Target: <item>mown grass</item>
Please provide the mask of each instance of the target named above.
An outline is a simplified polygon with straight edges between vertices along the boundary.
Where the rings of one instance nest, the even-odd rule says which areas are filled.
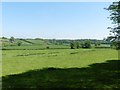
[[[81,68],[69,68],[65,69],[57,68],[47,68],[40,70],[42,69],[32,70],[24,73],[13,75],[11,75],[3,77],[3,90],[19,90],[17,89],[26,90],[31,89],[31,90],[35,89],[36,90],[60,89],[60,90],[65,89],[75,89],[75,88],[80,90],[84,89],[94,90],[119,90],[120,86],[120,60],[109,60],[103,63],[97,63],[89,65],[89,67]]]
[[[119,89],[120,87],[120,62],[118,59],[119,54],[118,51],[111,49],[47,49],[45,50],[3,50],[2,54],[3,58],[2,63],[2,90],[17,90],[19,89],[24,90],[33,89],[37,90],[56,89],[72,89],[76,88],[83,89],[88,89],[93,90],[91,89],[98,90],[110,90]]]
[[[3,76],[12,74],[16,74],[28,71],[29,70],[40,69],[49,67],[62,68],[69,68],[78,67],[76,68],[86,67],[90,64],[97,63],[105,62],[107,60],[114,60],[118,59],[118,51],[110,49],[73,49],[75,50],[67,49],[52,49],[48,50],[3,50],[2,56],[3,54],[2,67],[3,67],[2,74]]]

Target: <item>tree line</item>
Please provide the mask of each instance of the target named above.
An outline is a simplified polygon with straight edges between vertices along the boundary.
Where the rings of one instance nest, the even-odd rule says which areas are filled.
[[[71,40],[67,39],[67,40],[62,39],[64,40],[50,39],[45,40],[47,39],[41,39],[39,40],[45,41],[42,43],[47,45],[46,49],[49,49],[50,48],[49,45],[64,45],[68,46],[72,49],[87,48],[91,48],[91,45],[94,45],[96,47],[101,45],[102,44],[108,44],[109,45],[110,44],[109,41],[102,40],[90,39],[83,39]],[[33,45],[32,40],[37,40],[37,41],[40,39],[36,38],[38,39],[22,39],[14,38],[13,36],[9,38],[3,37],[1,38],[4,40],[6,40],[10,43],[8,44],[14,46],[18,45],[16,46],[21,46],[23,43],[23,41],[29,43]],[[30,40],[32,41],[29,41]]]

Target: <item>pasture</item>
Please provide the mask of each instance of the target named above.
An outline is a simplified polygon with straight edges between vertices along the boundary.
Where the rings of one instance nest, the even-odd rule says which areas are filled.
[[[77,49],[73,50],[69,49],[55,49],[51,50],[3,50],[3,54],[2,52],[3,58],[2,64],[3,66],[3,76],[11,74],[16,74],[28,71],[29,70],[40,69],[48,67],[63,68],[68,68],[75,67],[79,68],[88,66],[90,64],[95,63],[99,63],[104,62],[108,60],[117,60],[118,58],[118,52],[116,50],[106,49]]]
[[[118,59],[118,51],[111,49],[47,49],[43,50],[3,50],[2,55],[3,57],[2,66],[3,90],[5,89],[16,88],[30,88],[28,89],[35,88],[37,89],[42,88],[98,88],[109,89],[116,88],[120,87],[118,77],[119,79],[119,68],[118,64],[120,64],[119,60]]]

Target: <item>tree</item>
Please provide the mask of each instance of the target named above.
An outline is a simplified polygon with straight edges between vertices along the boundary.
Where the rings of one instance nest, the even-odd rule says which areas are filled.
[[[15,41],[14,37],[10,37],[9,41],[12,43]]]
[[[76,42],[76,48],[79,49],[80,47],[80,43],[78,42]]]
[[[71,49],[75,49],[74,46],[75,46],[73,41],[72,43],[71,41],[70,45]]]
[[[22,42],[20,41],[16,43],[18,44],[16,45],[21,46]]]
[[[3,36],[2,39],[6,39],[8,38]]]
[[[113,33],[113,37],[111,39],[112,42],[116,42],[117,43],[116,48],[119,49],[120,49],[120,1],[118,2],[113,2],[107,9],[110,13],[110,20],[112,20],[112,23],[115,25],[113,27],[109,27],[107,28],[112,30],[111,31],[109,31]]]
[[[88,40],[83,43],[82,44],[82,48],[91,48],[91,42]]]
[[[49,49],[51,47],[47,46],[46,49]]]

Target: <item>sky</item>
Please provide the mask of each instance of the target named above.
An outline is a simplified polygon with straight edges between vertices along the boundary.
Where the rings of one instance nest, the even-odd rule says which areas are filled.
[[[109,34],[109,29],[108,31],[107,27],[111,26],[111,21],[106,17],[109,17],[110,13],[107,10],[103,9],[107,7],[112,3],[110,2],[3,2],[2,5],[2,28],[3,28],[2,32],[2,36],[9,37],[13,36],[17,38],[35,38],[54,39],[103,39],[103,38],[108,36]]]

